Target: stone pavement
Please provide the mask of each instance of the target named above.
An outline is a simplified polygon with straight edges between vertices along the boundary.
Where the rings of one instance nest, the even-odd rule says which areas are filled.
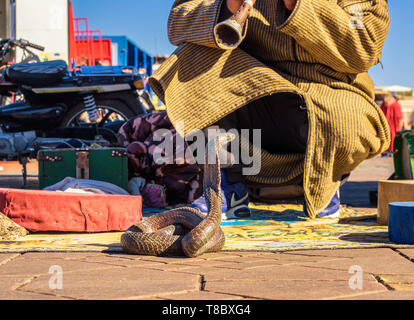
[[[286,252],[222,252],[204,255],[197,258],[167,258],[101,253],[44,253],[0,254],[0,299],[123,299],[222,300],[275,299],[414,299],[414,249],[401,249],[379,248],[372,249],[314,250]],[[375,205],[369,202],[369,191],[376,189],[378,179],[388,179],[392,172],[392,159],[377,158],[366,162],[354,172],[349,181],[342,189],[342,201],[345,205],[375,212]],[[16,187],[19,183],[15,168],[13,172],[5,170],[0,178],[0,187]],[[35,179],[30,182],[35,186]]]
[[[204,255],[198,258],[169,258],[151,257],[117,254],[91,253],[46,253],[0,254],[0,299],[167,299],[234,300],[257,299],[414,299],[414,249],[396,250],[382,248],[378,249],[332,250],[302,251],[281,253],[235,252],[224,252]]]

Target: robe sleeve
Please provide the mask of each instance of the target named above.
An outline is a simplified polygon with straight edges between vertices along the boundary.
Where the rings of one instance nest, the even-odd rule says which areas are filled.
[[[279,31],[292,37],[319,62],[326,65],[339,72],[355,74],[364,72],[380,61],[381,53],[388,31],[390,22],[388,12],[387,0],[340,0],[336,1],[318,0],[298,0],[294,9],[290,14],[286,16],[286,9],[282,0],[278,0],[277,27]]]

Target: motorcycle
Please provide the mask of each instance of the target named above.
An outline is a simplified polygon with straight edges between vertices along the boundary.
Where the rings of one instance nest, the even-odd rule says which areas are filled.
[[[117,133],[121,125],[129,118],[153,111],[154,107],[148,99],[143,99],[141,95],[146,94],[143,80],[135,68],[118,66],[89,66],[73,67],[73,71],[69,71],[66,62],[59,60],[35,63],[22,63],[11,65],[3,69],[0,79],[0,95],[7,95],[13,92],[21,92],[24,98],[22,101],[0,106],[0,157],[10,159],[17,158],[23,166],[23,186],[26,182],[26,164],[29,158],[35,158],[39,149],[54,148],[70,139],[80,139],[87,144],[97,143],[103,146],[117,145]]]
[[[44,51],[45,47],[32,43],[24,39],[15,40],[13,39],[0,39],[0,70],[8,66],[8,65],[16,63],[16,49],[20,48],[22,53],[19,63],[29,63],[40,62],[40,57],[28,48],[32,48],[40,51]],[[9,95],[0,95],[0,105],[11,103],[22,100],[24,98],[20,92],[10,92]]]
[[[45,47],[32,43],[24,39],[15,40],[13,39],[0,39],[0,66],[8,64],[14,60],[16,48],[19,47],[22,51],[22,57],[20,62],[24,63],[35,62],[41,62],[38,56],[28,48],[32,48],[40,51],[44,51]]]

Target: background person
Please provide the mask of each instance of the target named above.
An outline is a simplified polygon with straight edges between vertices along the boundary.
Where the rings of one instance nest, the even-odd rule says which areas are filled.
[[[384,101],[381,106],[381,110],[382,110],[386,118],[390,128],[391,140],[389,148],[387,151],[390,152],[382,155],[388,155],[393,152],[394,148],[393,148],[396,132],[402,131],[404,122],[401,106],[399,102],[399,96],[394,94],[392,97],[388,97],[384,99]]]

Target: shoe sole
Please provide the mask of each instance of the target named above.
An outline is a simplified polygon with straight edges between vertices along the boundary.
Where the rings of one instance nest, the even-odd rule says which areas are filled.
[[[250,210],[247,205],[240,205],[226,211],[222,213],[222,220],[237,219],[241,218],[245,218],[250,217],[251,213]],[[236,212],[239,211],[241,212]]]
[[[317,217],[317,218],[322,219],[336,218],[340,218],[340,209],[338,210],[332,214],[323,216],[322,217],[318,216]]]

